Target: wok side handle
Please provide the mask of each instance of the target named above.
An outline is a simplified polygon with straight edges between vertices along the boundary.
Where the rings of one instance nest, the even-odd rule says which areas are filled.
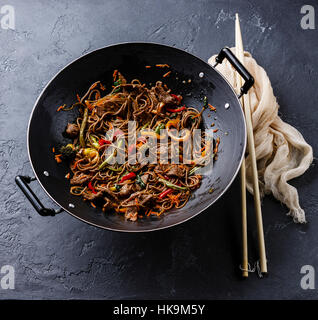
[[[254,79],[252,76],[237,58],[228,47],[224,47],[220,52],[216,58],[216,64],[212,67],[216,67],[218,64],[223,62],[224,58],[226,58],[245,81],[244,85],[241,87],[240,92],[238,98],[240,98],[245,94],[247,93],[250,88],[254,85]]]
[[[36,178],[32,178],[28,176],[21,176],[19,175],[15,177],[15,181],[16,183],[35,209],[41,216],[53,216],[63,211],[61,208],[56,210],[51,208],[45,208],[38,198],[32,190],[29,185],[32,181],[36,180]]]

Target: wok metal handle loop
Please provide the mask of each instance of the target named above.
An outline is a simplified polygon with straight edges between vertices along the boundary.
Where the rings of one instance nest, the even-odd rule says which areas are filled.
[[[243,94],[246,94],[251,87],[252,87],[254,83],[254,79],[252,76],[237,58],[228,47],[224,47],[220,52],[216,58],[216,64],[213,66],[215,67],[220,63],[222,63],[225,57],[228,60],[235,69],[242,77],[245,81],[244,85],[241,87],[240,92],[238,98],[241,98]]]
[[[36,178],[32,178],[28,176],[21,176],[19,175],[15,177],[15,181],[16,183],[36,210],[41,216],[54,216],[59,213],[63,211],[63,209],[59,209],[45,208],[38,198],[32,190],[29,185],[32,181],[36,180]]]

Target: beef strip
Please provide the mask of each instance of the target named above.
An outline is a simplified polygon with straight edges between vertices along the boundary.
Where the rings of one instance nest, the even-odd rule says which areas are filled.
[[[136,204],[136,200],[134,199],[138,198],[138,204],[143,206],[150,201],[153,197],[150,193],[150,195],[140,191],[134,193],[126,200],[127,202],[126,204],[130,206],[134,206]]]
[[[139,205],[143,206],[149,202],[153,199],[153,195],[149,194],[141,194],[138,199]]]
[[[93,105],[94,106],[96,110],[95,111],[97,115],[101,116],[107,111],[117,111],[118,107],[118,103],[120,103],[121,99],[117,99],[119,98],[115,95],[107,95],[97,100]],[[124,100],[121,101],[124,102]]]
[[[172,105],[179,104],[179,101],[168,92],[162,87],[162,82],[160,81],[158,81],[155,87],[152,87],[150,91],[154,93],[159,101],[164,103],[166,105]]]
[[[80,130],[77,124],[69,123],[68,122],[67,127],[65,131],[66,133],[69,137],[74,139],[75,138],[79,135],[79,132]]]
[[[85,198],[87,200],[92,201],[96,199],[101,197],[102,196],[102,192],[100,191],[96,193],[90,192],[84,192],[83,194],[83,198]]]
[[[147,183],[149,176],[149,174],[145,174],[141,176],[141,180],[142,180],[144,184],[148,184]]]
[[[184,176],[184,170],[183,170],[177,165],[172,165],[168,171],[164,173],[168,176],[175,176],[181,178]]]
[[[70,184],[75,185],[80,185],[85,183],[89,181],[92,178],[89,176],[84,175],[80,175],[76,176],[76,175],[70,180]]]
[[[124,184],[120,190],[121,191],[117,194],[120,196],[127,196],[133,192],[133,186],[130,184]]]
[[[125,214],[125,218],[128,220],[132,221],[136,221],[138,217],[138,212],[136,207],[134,206],[132,207],[128,207],[127,210]]]
[[[114,199],[115,202],[119,203],[120,201],[117,195],[119,194],[117,192],[113,192],[108,189],[105,189],[104,191],[108,196],[109,194],[110,198]]]
[[[124,202],[128,202],[125,204],[130,205],[135,203],[134,200],[135,198],[142,194],[142,192],[140,191],[137,192],[135,192],[130,195],[130,197]]]

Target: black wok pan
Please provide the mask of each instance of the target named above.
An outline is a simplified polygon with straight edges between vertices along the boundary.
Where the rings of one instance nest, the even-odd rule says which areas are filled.
[[[239,169],[245,151],[246,141],[246,131],[244,117],[240,103],[235,92],[222,75],[204,61],[184,51],[172,47],[150,43],[125,43],[99,49],[79,58],[68,65],[53,78],[44,89],[36,102],[31,115],[28,130],[27,142],[30,161],[36,178],[17,176],[16,182],[38,212],[42,215],[53,215],[64,210],[83,221],[105,229],[130,232],[149,231],[166,228],[183,222],[195,216],[206,209],[218,199],[227,189],[234,179]],[[165,63],[171,66],[172,74],[164,81],[173,92],[182,95],[187,106],[193,106],[201,110],[203,97],[207,96],[211,104],[217,108],[216,113],[211,115],[210,110],[203,113],[204,127],[210,127],[213,121],[219,130],[217,134],[221,139],[218,158],[215,164],[211,175],[204,177],[201,187],[195,191],[194,196],[184,208],[172,210],[162,217],[155,219],[142,219],[135,222],[125,221],[123,217],[117,214],[104,214],[100,208],[95,209],[78,197],[69,194],[69,181],[64,177],[69,170],[66,164],[56,164],[51,147],[71,142],[62,135],[68,122],[73,122],[77,115],[77,111],[65,112],[56,112],[56,107],[64,103],[72,105],[76,93],[83,94],[93,82],[100,80],[110,89],[113,70],[118,69],[129,80],[136,78],[143,83],[154,83],[162,78],[162,69],[158,68],[145,69],[145,65],[154,65],[160,63]],[[253,84],[254,80],[234,56],[228,48],[223,48],[219,54],[217,62],[221,63],[226,57],[246,81],[241,91],[242,96]],[[57,204],[62,209],[56,210],[48,209],[43,206],[28,184],[37,179],[45,191]],[[214,193],[207,192],[213,185]],[[224,108],[226,103],[230,105],[229,109]]]

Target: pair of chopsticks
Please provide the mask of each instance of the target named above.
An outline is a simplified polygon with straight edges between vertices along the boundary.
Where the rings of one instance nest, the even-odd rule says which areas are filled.
[[[257,228],[258,234],[259,256],[259,266],[261,274],[267,273],[267,264],[262,216],[258,178],[253,130],[250,105],[250,99],[248,94],[242,96],[240,100],[244,111],[246,121],[248,145],[248,148],[252,163],[253,183],[254,206],[255,206]],[[248,259],[247,225],[246,189],[246,176],[245,159],[243,159],[240,172],[241,176],[242,222],[242,264],[241,268],[243,277],[248,277],[249,268]],[[236,14],[235,25],[235,40],[236,56],[244,66],[244,51],[239,19],[238,13]],[[237,90],[240,90],[243,80],[239,74],[237,74]]]

